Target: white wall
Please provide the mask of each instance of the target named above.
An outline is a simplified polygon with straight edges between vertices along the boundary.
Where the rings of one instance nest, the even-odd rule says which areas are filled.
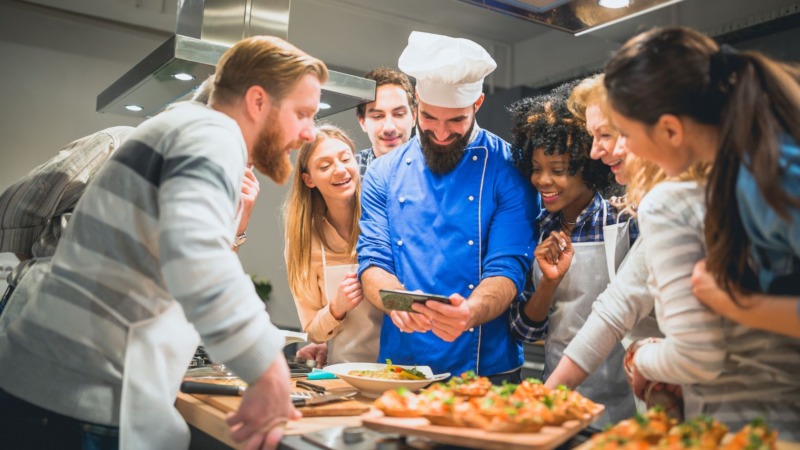
[[[68,142],[109,126],[139,124],[139,119],[95,113],[95,104],[98,86],[107,86],[164,40],[166,36],[106,24],[96,21],[63,14],[41,14],[37,8],[0,0],[0,134],[2,141],[0,148],[0,189],[4,189],[22,174],[51,157]]]
[[[95,113],[96,95],[104,89],[165,40],[168,35],[53,11],[6,0],[0,1],[0,192],[33,168],[51,157],[67,143],[106,127],[118,125],[137,125],[141,120],[119,115]],[[277,325],[288,327],[299,327],[296,311],[288,288],[283,260],[283,234],[279,219],[279,207],[286,193],[286,187],[278,187],[265,177],[260,177],[261,191],[248,232],[249,241],[241,250],[241,258],[246,271],[270,280],[273,285],[272,303],[269,308]],[[370,143],[357,125],[354,111],[347,111],[333,116],[327,120],[349,130],[361,149]]]

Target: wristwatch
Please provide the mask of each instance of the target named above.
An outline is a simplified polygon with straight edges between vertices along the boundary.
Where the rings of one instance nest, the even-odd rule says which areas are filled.
[[[235,238],[233,245],[234,248],[237,248],[244,244],[247,240],[247,237],[246,232],[243,232]]]

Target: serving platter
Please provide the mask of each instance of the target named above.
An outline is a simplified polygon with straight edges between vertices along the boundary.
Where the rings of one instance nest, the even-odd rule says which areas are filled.
[[[558,426],[545,426],[536,433],[501,433],[472,428],[450,427],[432,425],[426,418],[409,418],[387,417],[380,411],[374,409],[362,416],[362,423],[367,428],[386,433],[397,433],[405,435],[418,436],[438,443],[478,449],[519,450],[547,450],[555,448],[567,441],[589,425],[601,415],[605,409],[603,405],[597,404],[595,409],[580,420],[570,420]]]

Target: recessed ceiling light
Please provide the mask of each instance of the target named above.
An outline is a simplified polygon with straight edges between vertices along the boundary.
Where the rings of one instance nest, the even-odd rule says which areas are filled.
[[[598,4],[603,7],[611,9],[615,9],[627,7],[630,5],[630,0],[598,0]]]
[[[183,81],[190,81],[195,79],[196,78],[192,75],[187,73],[175,73],[177,74],[172,74],[172,77],[178,80]]]
[[[140,106],[131,104],[132,105],[125,105],[125,109],[126,109],[133,112],[139,112],[143,110],[144,109]]]
[[[322,110],[326,110],[331,108],[331,105],[327,103],[323,102],[320,102],[319,105],[319,109]]]

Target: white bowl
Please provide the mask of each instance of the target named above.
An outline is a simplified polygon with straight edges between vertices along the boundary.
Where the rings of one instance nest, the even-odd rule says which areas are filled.
[[[372,398],[376,398],[382,395],[385,391],[403,387],[411,391],[416,391],[423,388],[436,381],[440,381],[449,377],[449,373],[434,375],[429,366],[419,366],[397,365],[399,367],[410,369],[415,367],[428,378],[424,380],[393,380],[361,377],[350,375],[349,372],[353,370],[382,370],[386,368],[387,364],[373,363],[342,363],[324,367],[323,370],[332,373],[353,386],[359,389],[364,396]]]

